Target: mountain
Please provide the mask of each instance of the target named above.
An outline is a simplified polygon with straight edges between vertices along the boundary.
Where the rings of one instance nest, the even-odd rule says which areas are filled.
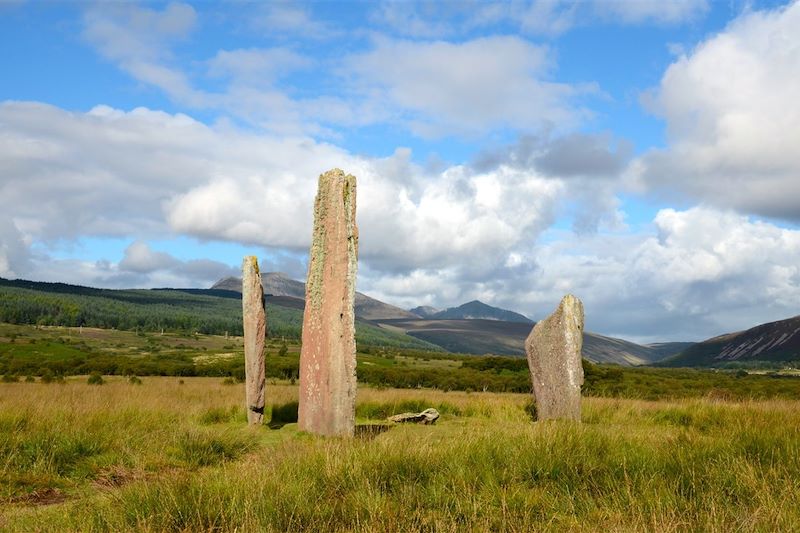
[[[355,298],[355,317],[367,320],[413,318],[417,318],[417,316],[401,308],[377,300],[356,291]],[[262,273],[262,283],[265,295],[282,296],[305,299],[305,283],[291,279],[285,274],[277,272]],[[220,280],[210,288],[214,290],[225,290],[241,292],[241,278],[235,277],[228,277]]]
[[[533,324],[529,322],[480,319],[449,319],[430,318],[411,320],[381,320],[373,322],[384,328],[402,332],[441,347],[448,351],[475,354],[485,354],[524,355],[524,342],[531,330]],[[585,331],[582,355],[588,360],[598,363],[612,363],[628,366],[649,364],[660,359],[659,350],[620,339],[607,337]]]
[[[525,323],[529,325],[533,323],[530,319],[518,313],[487,305],[477,300],[460,305],[461,306],[445,309],[426,318],[439,319],[458,319],[473,320],[477,319],[488,320],[494,320]]]
[[[800,315],[788,319],[759,325],[747,330],[718,336],[693,345],[680,353],[661,362],[662,366],[711,366],[734,361],[781,361],[800,360]]]
[[[442,310],[429,306],[419,306],[408,311],[419,318],[429,318]]]

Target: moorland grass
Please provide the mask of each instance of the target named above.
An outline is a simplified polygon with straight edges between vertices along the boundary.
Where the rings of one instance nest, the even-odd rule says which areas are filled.
[[[244,422],[243,385],[223,386],[220,379],[187,378],[181,387],[175,378],[149,378],[135,387],[122,378],[110,378],[104,387],[87,386],[85,379],[70,379],[67,384],[9,383],[0,386],[0,529],[15,531],[461,531],[465,530],[552,531],[790,531],[800,523],[800,402],[789,400],[731,402],[709,398],[667,401],[585,398],[583,424],[555,422],[533,423],[526,410],[530,395],[360,388],[357,412],[361,424],[383,423],[384,414],[435,406],[443,414],[436,426],[399,426],[353,439],[320,438],[298,433],[294,424],[248,428]],[[268,386],[268,405],[290,412],[297,399],[297,387],[281,384]]]

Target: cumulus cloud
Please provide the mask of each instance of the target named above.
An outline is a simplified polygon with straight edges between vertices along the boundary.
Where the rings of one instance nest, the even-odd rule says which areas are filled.
[[[0,277],[11,278],[13,279],[30,270],[30,252],[28,244],[25,241],[23,236],[14,223],[12,219],[5,217],[0,217]]]
[[[602,233],[586,235],[563,234],[513,256],[495,274],[467,282],[456,264],[437,270],[423,269],[391,275],[366,271],[363,291],[411,306],[416,302],[441,306],[456,305],[475,298],[521,312],[537,320],[549,315],[565,293],[573,293],[585,302],[588,329],[645,342],[668,340],[701,340],[711,336],[751,327],[759,323],[796,315],[800,284],[800,231],[786,229],[729,212],[706,207],[697,207],[685,211],[661,210],[655,218],[652,229],[641,233]]]
[[[158,286],[204,286],[239,269],[211,260],[184,261],[147,245],[148,239],[182,235],[204,239],[237,241],[282,251],[286,266],[298,277],[311,235],[311,206],[319,173],[337,165],[359,177],[358,210],[361,233],[359,289],[396,304],[449,306],[476,298],[539,318],[550,312],[564,292],[574,292],[586,302],[589,326],[597,331],[652,340],[684,338],[696,339],[796,314],[800,283],[800,232],[709,207],[660,211],[650,232],[559,233],[551,227],[562,207],[575,199],[574,183],[615,183],[595,176],[550,177],[536,168],[541,156],[562,141],[545,142],[535,151],[512,146],[484,168],[462,164],[434,172],[414,164],[407,149],[382,159],[360,158],[333,146],[303,138],[281,138],[204,125],[184,116],[139,109],[128,113],[103,107],[81,114],[39,104],[6,102],[0,106],[0,262],[4,275],[117,287]],[[95,235],[136,237],[119,261],[54,261],[44,257],[48,243]],[[614,140],[589,145],[617,154]]]
[[[668,143],[666,148],[649,152],[631,168],[631,175],[647,188],[665,191],[674,189],[691,198],[749,213],[800,221],[800,159],[796,156],[800,142],[800,50],[800,3],[795,2],[785,7],[771,11],[747,12],[720,33],[703,42],[687,55],[682,56],[667,69],[658,87],[649,98],[650,107],[668,122]]]
[[[373,50],[347,58],[346,68],[356,79],[356,88],[369,98],[393,105],[398,120],[405,123],[418,135],[437,136],[459,132],[475,135],[482,134],[487,130],[503,127],[528,130],[557,125],[565,129],[579,122],[588,112],[572,106],[573,100],[582,94],[595,91],[594,85],[576,86],[548,81],[551,59],[546,47],[538,46],[516,36],[479,38],[461,43],[439,41],[426,42],[380,39]]]
[[[124,112],[101,106],[87,113],[72,113],[41,104],[6,102],[0,106],[0,173],[6,178],[0,184],[0,208],[29,241],[48,242],[85,236],[132,236],[143,239],[175,234],[305,252],[310,242],[312,209],[318,174],[337,165],[357,176],[362,259],[377,269],[399,271],[420,267],[437,268],[452,262],[465,264],[464,272],[474,276],[491,271],[512,250],[532,246],[539,234],[553,222],[556,205],[563,200],[564,184],[526,169],[503,166],[481,172],[467,166],[454,166],[432,173],[412,163],[407,149],[383,159],[359,158],[337,147],[305,138],[276,137],[205,125],[185,116],[140,109]],[[143,243],[133,243],[119,265],[121,272],[143,273],[170,267],[172,258],[149,250]]]
[[[126,248],[123,259],[119,263],[120,270],[142,273],[149,273],[158,270],[168,269],[173,267],[178,264],[177,260],[169,254],[152,250],[144,241],[135,241]]]
[[[180,260],[168,253],[154,250],[144,241],[138,240],[132,243],[126,248],[123,258],[116,266],[116,270],[123,276],[128,273],[140,274],[145,281],[146,285],[153,286],[155,282],[163,280],[174,280],[172,286],[205,287],[224,277],[239,275],[239,270],[221,262],[207,259]]]

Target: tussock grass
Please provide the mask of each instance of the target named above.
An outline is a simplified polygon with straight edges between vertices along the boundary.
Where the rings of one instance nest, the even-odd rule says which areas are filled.
[[[790,531],[800,522],[800,403],[787,400],[733,402],[710,398],[664,402],[593,398],[584,400],[584,423],[552,422],[532,423],[527,409],[528,395],[360,388],[357,411],[360,420],[377,420],[396,412],[436,407],[444,415],[435,426],[399,425],[365,439],[318,438],[299,433],[291,422],[279,429],[247,428],[242,417],[243,386],[223,386],[220,379],[187,379],[183,387],[173,378],[151,378],[135,388],[114,377],[103,387],[90,387],[81,379],[62,386],[14,383],[0,386],[0,499],[0,528],[12,531],[554,531]],[[267,392],[274,412],[297,401],[297,387],[271,384]],[[67,498],[61,503],[37,507],[28,496],[56,489]]]

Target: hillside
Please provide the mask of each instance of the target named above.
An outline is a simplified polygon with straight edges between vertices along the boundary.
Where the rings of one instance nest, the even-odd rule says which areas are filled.
[[[238,285],[235,278],[224,280],[211,289],[178,289],[120,290],[98,289],[55,283],[4,280],[0,278],[0,323],[83,326],[125,330],[190,332],[241,335],[241,313],[240,292],[226,289]],[[462,353],[524,355],[523,343],[533,324],[529,322],[474,318],[466,319],[388,319],[368,320],[358,316],[356,324],[356,339],[359,344],[425,350],[444,350]],[[665,357],[665,346],[650,347],[586,332],[583,353],[589,361],[633,365],[647,364]],[[269,336],[299,339],[302,324],[303,299],[287,295],[270,295],[266,297],[268,315]],[[393,307],[369,298],[365,308],[380,311]],[[292,291],[292,284],[283,284],[284,293]]]
[[[494,320],[512,322],[521,322],[529,325],[533,323],[530,319],[518,313],[511,311],[491,306],[477,300],[475,300],[456,307],[449,308],[429,316],[428,318],[439,319],[471,319]]]
[[[240,293],[223,289],[150,289],[122,290],[100,289],[57,283],[49,283],[0,279],[0,323],[81,326],[124,330],[198,332],[208,334],[242,335],[242,316]],[[287,297],[267,297],[268,334],[273,337],[299,339],[302,325],[302,299]],[[441,350],[440,348],[400,332],[383,329],[362,320],[356,320],[356,341],[363,345],[375,345],[426,350]]]
[[[718,336],[693,345],[675,356],[660,362],[665,366],[713,366],[733,362],[745,362],[762,361],[775,362],[800,360],[800,315],[788,319],[759,325],[747,330]]]
[[[356,317],[367,320],[408,318],[417,318],[414,314],[398,307],[385,303],[356,291],[355,300],[355,311]],[[305,283],[288,278],[285,274],[277,272],[262,273],[262,284],[266,295],[283,296],[305,299]],[[211,289],[220,289],[241,292],[241,278],[235,277],[229,277],[220,280],[213,285]]]
[[[531,330],[533,323],[513,322],[496,320],[474,319],[447,320],[439,319],[418,319],[416,320],[388,320],[376,321],[381,327],[394,329],[437,345],[449,351],[476,354],[488,353],[510,355],[524,355],[524,342]],[[593,362],[613,363],[627,366],[648,364],[665,357],[659,350],[620,339],[607,337],[589,332],[584,333],[583,357]]]

